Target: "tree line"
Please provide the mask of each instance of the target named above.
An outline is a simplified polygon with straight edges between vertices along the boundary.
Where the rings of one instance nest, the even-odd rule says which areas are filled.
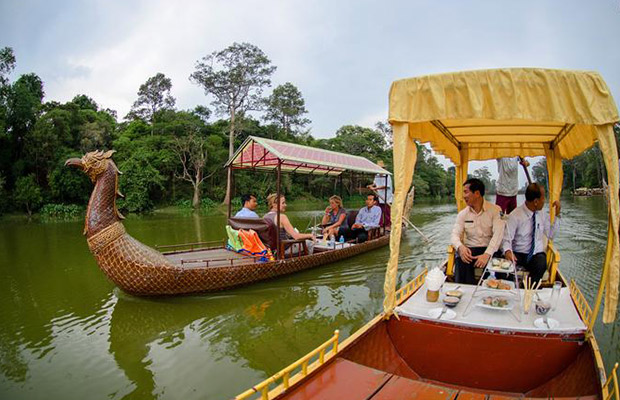
[[[23,74],[13,81],[9,78],[17,62],[11,47],[0,48],[0,213],[19,212],[57,214],[82,212],[93,186],[84,173],[64,167],[64,160],[95,150],[115,149],[114,159],[122,173],[119,183],[121,192],[126,196],[117,203],[122,211],[140,213],[161,206],[173,204],[196,208],[212,207],[244,192],[254,192],[260,199],[276,189],[272,174],[247,171],[235,172],[235,194],[228,192],[228,177],[223,165],[243,141],[250,135],[297,143],[365,157],[373,161],[383,160],[391,171],[392,160],[390,124],[379,121],[374,128],[345,124],[328,139],[317,139],[311,136],[303,94],[292,82],[278,85],[267,95],[276,68],[262,50],[250,43],[235,43],[224,49],[210,54],[197,61],[189,80],[204,90],[208,105],[200,105],[188,110],[178,110],[172,92],[172,81],[162,72],[150,77],[138,88],[136,98],[128,114],[121,119],[114,110],[101,107],[87,94],[79,94],[66,103],[45,100],[44,82],[34,73]],[[288,198],[323,198],[341,192],[345,197],[357,195],[373,178],[345,174],[341,180],[319,176],[285,174],[281,183]],[[453,196],[454,175],[443,168],[426,147],[418,145],[419,152],[414,181],[417,196]]]

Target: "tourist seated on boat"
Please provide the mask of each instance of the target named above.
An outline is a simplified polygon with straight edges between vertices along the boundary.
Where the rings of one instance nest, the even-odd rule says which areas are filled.
[[[285,198],[282,194],[280,197],[280,230],[279,234],[280,240],[288,240],[292,239],[297,240],[305,239],[305,241],[309,254],[313,254],[313,248],[315,240],[315,236],[312,234],[299,233],[292,225],[289,219],[285,214],[287,205]],[[277,227],[277,194],[272,194],[267,197],[267,201],[269,209],[268,213],[264,215],[264,219],[270,219]],[[295,243],[284,250],[288,254],[297,254],[301,251],[299,243]]]
[[[475,273],[475,268],[484,268],[489,260],[498,250],[502,241],[504,229],[504,223],[500,216],[500,207],[484,200],[485,187],[483,182],[475,178],[470,178],[463,184],[463,196],[467,206],[459,212],[451,236],[451,243],[457,251],[457,256],[455,262],[455,279],[456,283],[476,284]]]
[[[242,209],[235,214],[235,218],[259,218],[258,214],[255,211],[258,205],[256,196],[249,194],[245,194],[241,196]]]
[[[376,194],[378,194],[378,205],[382,211],[382,217],[381,226],[385,226],[388,230],[391,226],[391,205],[393,201],[393,190],[392,179],[389,174],[376,174],[372,183],[366,187],[371,190]],[[381,168],[385,168],[385,164],[382,160],[378,160],[376,165]]]
[[[525,268],[529,273],[532,281],[536,282],[542,279],[547,267],[547,263],[543,240],[543,235],[552,240],[559,227],[559,218],[555,219],[552,226],[548,213],[543,209],[545,204],[545,188],[535,182],[527,186],[525,194],[525,203],[518,207],[510,214],[506,223],[502,246],[506,258]],[[561,205],[558,200],[553,203],[555,209],[556,217],[560,216]]]
[[[360,209],[356,217],[355,222],[351,227],[350,234],[350,238],[356,239],[358,243],[362,243],[368,240],[368,231],[379,227],[382,213],[381,209],[378,205],[378,200],[377,195],[371,194],[366,197],[366,206]]]
[[[323,217],[321,224],[324,227],[322,231],[324,237],[329,238],[332,234],[337,240],[341,237],[348,237],[349,233],[349,229],[347,219],[347,214],[346,209],[343,208],[342,200],[339,196],[335,195],[329,198],[329,205],[325,210],[325,214]]]

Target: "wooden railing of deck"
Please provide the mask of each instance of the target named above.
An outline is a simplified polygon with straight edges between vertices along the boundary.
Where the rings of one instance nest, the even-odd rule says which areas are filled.
[[[396,292],[396,304],[398,305],[416,291],[420,287],[422,286],[425,280],[428,270],[428,268],[425,268],[424,271],[401,288]]]
[[[574,279],[571,279],[569,285],[570,293],[572,298],[574,302],[577,307],[579,313],[586,326],[589,326],[591,317],[593,319],[592,310],[587,301],[578,287]]]
[[[274,375],[237,396],[234,400],[243,400],[252,397],[256,399],[268,400],[274,397],[270,396],[270,385],[277,384],[281,379],[282,383],[277,387],[282,389],[278,392],[284,391],[330,359],[334,357],[338,351],[339,330],[336,330],[333,336],[314,350],[295,362]],[[328,352],[329,346],[332,346],[332,350]],[[316,361],[311,362],[312,358]],[[296,368],[300,370],[295,372]]]
[[[618,364],[616,362],[603,387],[603,396],[604,400],[609,400],[613,399],[617,400],[620,399],[620,393],[617,374]]]

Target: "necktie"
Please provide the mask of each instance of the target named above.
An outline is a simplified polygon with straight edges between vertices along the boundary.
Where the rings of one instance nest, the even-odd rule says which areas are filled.
[[[532,235],[531,240],[530,249],[528,253],[526,261],[529,263],[529,262],[534,254],[535,245],[536,233],[536,213],[534,210],[532,218]]]

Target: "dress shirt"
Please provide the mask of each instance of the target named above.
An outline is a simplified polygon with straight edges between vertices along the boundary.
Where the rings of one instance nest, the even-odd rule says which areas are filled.
[[[392,204],[393,200],[393,189],[392,180],[390,175],[380,174],[376,174],[373,183],[377,187],[386,187],[386,188],[375,191],[379,194],[379,202],[384,205],[385,201],[382,199],[387,199],[387,204]],[[387,177],[387,186],[386,183],[386,175]],[[386,189],[387,187],[387,196],[386,193]]]
[[[242,209],[235,214],[235,218],[239,217],[244,218],[259,218],[258,214],[251,210],[247,208],[243,207]]]
[[[379,227],[382,212],[379,206],[374,205],[369,210],[366,206],[360,209],[356,217],[355,223],[363,226],[367,230]]]
[[[503,158],[497,159],[498,165],[498,172],[499,176],[497,182],[496,190],[497,194],[508,197],[516,196],[518,192],[518,171],[519,161],[518,157],[510,157],[508,158]]]
[[[497,251],[501,243],[504,229],[504,222],[501,218],[500,213],[501,209],[496,205],[488,202],[484,200],[480,213],[476,213],[471,207],[467,207],[458,213],[455,225],[452,231],[451,239],[451,243],[456,250],[462,245],[469,247],[486,247],[485,253],[491,255]],[[462,240],[463,232],[465,236]]]
[[[529,210],[524,203],[513,211],[509,216],[506,225],[502,247],[504,252],[510,250],[515,252],[528,254],[531,248],[532,234],[532,219],[533,211]],[[545,210],[536,211],[536,234],[534,250],[532,254],[537,254],[544,251],[543,238],[543,233],[547,238],[552,239],[559,227],[560,218],[556,218],[552,227],[550,217]]]

